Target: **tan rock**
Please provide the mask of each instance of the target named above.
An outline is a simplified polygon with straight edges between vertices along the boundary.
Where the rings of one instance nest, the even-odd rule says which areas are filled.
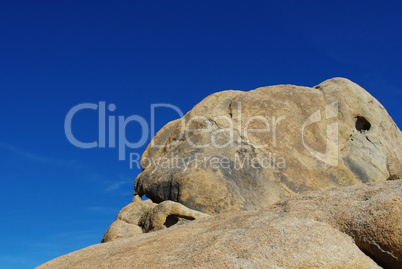
[[[359,248],[378,263],[386,268],[402,268],[402,180],[395,180],[386,182],[374,184],[375,183],[356,185],[348,188],[334,189],[329,190],[323,193],[318,191],[300,195],[292,199],[277,203],[271,207],[263,210],[270,211],[276,211],[276,214],[281,215],[298,218],[312,219],[329,224],[335,228],[351,236]]]
[[[127,238],[143,233],[142,228],[139,226],[134,224],[130,224],[124,221],[120,220],[115,220],[108,229],[104,235],[101,242],[103,243],[113,241],[120,239]]]
[[[402,176],[402,134],[382,105],[366,91],[356,84],[344,78],[335,78],[326,81],[312,88],[289,85],[282,85],[259,88],[248,92],[236,91],[226,91],[213,94],[198,104],[180,120],[173,121],[160,130],[144,153],[141,162],[144,170],[136,180],[135,193],[141,195],[145,194],[157,203],[168,200],[176,201],[190,208],[210,214],[226,212],[257,209],[274,203],[283,198],[290,197],[305,191],[318,190],[397,178]]]
[[[401,268],[402,264],[401,256],[402,236],[401,228],[402,188],[402,180],[395,180],[307,193],[275,204],[257,211],[235,212],[197,219],[189,223],[150,233],[139,235],[126,239],[92,246],[69,254],[48,262],[38,268],[255,268],[379,268],[383,266],[387,268]]]
[[[140,224],[140,220],[144,213],[150,210],[157,205],[150,200],[141,201],[141,197],[135,196],[130,204],[125,207],[120,211],[115,220],[105,233],[103,237],[101,242],[103,243],[119,239],[131,237],[137,234],[143,234],[143,228]]]
[[[139,196],[135,196],[133,199],[132,203],[131,203],[122,209],[118,214],[116,219],[119,219],[131,224],[138,224],[141,217],[144,211],[149,210],[156,206],[157,204],[148,199],[143,201],[141,199]]]
[[[165,201],[152,208],[145,221],[144,228],[146,232],[154,231],[164,229],[170,227],[174,225],[179,225],[184,223],[190,221],[200,218],[209,216],[209,215],[190,209],[178,203],[170,201]]]
[[[104,234],[101,242],[104,243],[131,237],[135,235],[158,230],[168,228],[174,225],[179,225],[203,217],[209,216],[210,215],[190,209],[178,203],[171,201],[165,201],[159,204],[156,204],[149,200],[142,201],[139,196],[135,196],[132,202],[120,211],[116,219]]]

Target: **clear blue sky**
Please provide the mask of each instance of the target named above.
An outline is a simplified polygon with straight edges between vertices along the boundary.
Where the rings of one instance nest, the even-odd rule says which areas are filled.
[[[185,113],[205,97],[214,92],[228,89],[249,90],[257,87],[278,84],[291,84],[313,86],[327,79],[339,76],[348,78],[365,88],[384,105],[398,125],[402,126],[400,103],[402,79],[402,22],[401,1],[158,1],[3,1],[0,5],[0,177],[1,181],[0,196],[1,213],[0,230],[0,268],[31,268],[53,258],[99,242],[120,209],[131,201],[135,177],[141,171],[130,168],[128,161],[119,161],[117,149],[79,149],[69,143],[64,133],[64,118],[71,107],[84,102],[114,104],[118,109],[107,115],[140,115],[149,120],[151,103],[172,103]],[[83,112],[73,124],[76,137],[84,141],[96,140],[97,135],[97,115],[95,111]],[[167,110],[157,116],[156,129],[178,116],[174,112]],[[132,124],[127,129],[127,135],[133,142],[140,137],[140,125]],[[143,153],[144,147],[130,152]]]

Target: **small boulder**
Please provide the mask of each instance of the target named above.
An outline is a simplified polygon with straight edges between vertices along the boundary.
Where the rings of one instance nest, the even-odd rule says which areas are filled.
[[[124,207],[118,214],[115,221],[111,225],[105,233],[101,241],[103,243],[114,241],[119,239],[131,237],[135,235],[143,233],[143,228],[140,224],[141,218],[145,219],[144,212],[148,212],[157,205],[150,200],[142,201],[140,196],[135,196],[130,204]]]
[[[124,221],[118,219],[113,222],[104,235],[101,242],[104,243],[117,240],[120,239],[128,238],[133,236],[138,235],[143,233],[142,229],[139,225],[130,224]]]
[[[154,231],[163,229],[168,228],[174,225],[178,225],[200,218],[210,216],[208,215],[188,208],[178,203],[171,201],[165,201],[152,208],[145,221],[144,228],[146,232]]]

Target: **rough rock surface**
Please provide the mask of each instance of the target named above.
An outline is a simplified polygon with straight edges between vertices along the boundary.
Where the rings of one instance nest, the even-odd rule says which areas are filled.
[[[103,243],[131,237],[142,233],[164,229],[174,225],[182,224],[199,218],[208,216],[207,214],[190,209],[178,203],[171,201],[166,201],[159,204],[156,204],[149,200],[142,201],[139,196],[135,196],[130,204],[123,208],[119,213],[116,219],[104,234],[101,242]]]
[[[199,219],[182,225],[113,242],[95,245],[69,254],[48,262],[38,268],[223,268],[381,268],[402,268],[402,180],[389,181],[364,184],[321,191],[310,192],[275,204],[261,210],[229,213]]]
[[[292,199],[278,202],[273,206],[262,210],[276,212],[277,215],[284,215],[301,219],[313,219],[320,222],[324,222],[352,237],[359,248],[381,265],[387,268],[402,268],[402,180],[396,180],[373,184],[363,184],[345,188],[332,189],[324,192],[310,192],[298,196]]]
[[[312,88],[289,85],[282,85],[259,88],[248,92],[236,91],[225,91],[212,94],[197,105],[181,119],[169,123],[159,131],[142,156],[141,163],[144,170],[137,178],[135,186],[135,194],[145,195],[158,203],[168,200],[176,201],[190,208],[210,214],[257,209],[306,191],[326,189],[402,177],[402,134],[382,105],[360,86],[346,79],[335,78],[323,82],[317,86]]]
[[[143,171],[136,180],[133,202],[121,210],[101,241],[108,243],[91,246],[50,261],[38,268],[279,268],[402,268],[402,180],[396,180],[402,177],[402,134],[382,105],[363,89],[347,79],[335,78],[324,82],[313,88],[284,85],[259,88],[250,92],[228,91],[216,93],[204,99],[181,119],[169,123],[158,132],[142,156],[141,163]],[[138,195],[144,194],[153,200],[142,201]]]
[[[112,241],[123,238],[127,238],[133,236],[137,234],[142,234],[143,232],[142,228],[140,224],[140,220],[144,213],[149,211],[157,205],[150,200],[142,201],[139,196],[135,196],[130,204],[124,207],[117,215],[116,219],[105,233],[102,239],[101,243]]]
[[[155,231],[167,228],[174,225],[178,225],[200,218],[209,216],[209,215],[190,209],[178,203],[171,201],[165,201],[152,208],[145,221],[144,226],[145,232]]]

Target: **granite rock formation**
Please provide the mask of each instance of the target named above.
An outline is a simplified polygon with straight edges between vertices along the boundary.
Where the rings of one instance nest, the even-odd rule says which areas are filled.
[[[168,200],[178,202],[190,208],[210,214],[256,209],[272,204],[277,201],[306,191],[326,189],[402,177],[402,134],[382,105],[360,86],[344,78],[335,78],[323,82],[312,88],[289,85],[280,85],[260,88],[248,92],[236,91],[225,91],[212,94],[198,104],[182,118],[169,123],[158,132],[143,154],[141,162],[144,171],[137,177],[135,185],[135,194],[145,195],[158,203]]]
[[[402,268],[402,133],[378,101],[358,85],[346,79],[334,77],[312,88],[287,85],[265,87],[248,92],[228,91],[216,93],[204,99],[182,118],[169,123],[158,132],[143,154],[141,161],[143,171],[137,178],[134,189],[135,196],[132,202],[121,210],[99,244],[71,253],[48,262],[38,268],[382,268]],[[141,201],[141,195],[145,195],[152,200]]]
[[[173,225],[179,225],[200,218],[208,216],[207,214],[190,209],[178,203],[171,201],[165,201],[159,204],[156,204],[149,200],[142,201],[139,196],[135,196],[130,204],[123,208],[118,214],[116,219],[109,228],[104,235],[101,242],[104,243],[130,237],[144,233],[168,228]]]
[[[394,180],[338,188],[324,191],[314,191],[281,201],[266,208],[252,211],[234,212],[201,218],[181,225],[175,225],[170,228],[135,236],[125,239],[96,245],[71,253],[48,262],[38,268],[204,268],[363,268],[402,268],[402,180]]]

